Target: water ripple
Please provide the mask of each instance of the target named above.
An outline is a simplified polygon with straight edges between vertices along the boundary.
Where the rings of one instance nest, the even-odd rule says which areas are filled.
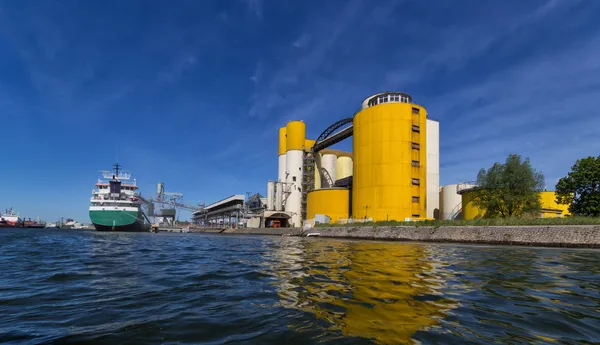
[[[124,344],[164,343],[191,344],[454,344],[594,343],[600,339],[600,255],[594,250],[549,249],[365,242],[317,239],[181,234],[141,234],[5,229],[0,232],[0,343],[17,344],[113,343]]]

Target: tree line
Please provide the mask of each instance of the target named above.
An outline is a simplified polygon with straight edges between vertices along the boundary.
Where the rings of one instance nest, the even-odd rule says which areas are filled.
[[[484,216],[489,218],[502,217],[519,217],[530,214],[540,214],[542,206],[539,194],[545,189],[544,175],[532,167],[529,158],[522,159],[519,154],[510,154],[504,163],[496,163],[488,169],[481,169],[477,176],[477,186],[473,191],[474,195],[473,204],[478,207],[484,212]],[[596,157],[591,156],[576,161],[568,175],[560,179],[555,187],[556,203],[565,205],[569,205],[569,211],[572,215],[600,217],[600,156]]]

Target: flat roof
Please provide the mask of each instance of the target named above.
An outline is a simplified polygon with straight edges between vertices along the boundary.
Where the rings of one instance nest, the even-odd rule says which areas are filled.
[[[207,210],[220,206],[233,201],[239,201],[244,202],[245,200],[245,195],[241,194],[237,194],[239,195],[233,195],[231,196],[211,204],[205,207],[204,209]]]

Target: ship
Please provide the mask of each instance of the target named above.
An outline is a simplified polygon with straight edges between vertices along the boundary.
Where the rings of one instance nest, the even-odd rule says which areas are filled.
[[[15,214],[12,209],[11,207],[10,209],[6,210],[5,213],[0,212],[0,228],[18,228],[23,227],[23,222],[19,216],[19,214]]]
[[[46,227],[46,223],[45,222],[41,222],[38,216],[38,220],[36,221],[32,221],[30,217],[28,220],[23,220],[23,227],[26,228],[44,228]]]
[[[90,219],[95,229],[99,231],[150,231],[151,223],[145,213],[145,209],[149,203],[138,192],[138,187],[134,178],[131,182],[131,174],[122,170],[120,165],[117,163],[113,165],[113,171],[101,171],[103,179],[99,179],[95,185],[96,189],[92,190],[91,204],[89,211]]]

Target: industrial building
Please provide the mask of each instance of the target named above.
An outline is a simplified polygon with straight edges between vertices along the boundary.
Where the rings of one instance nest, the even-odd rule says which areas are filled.
[[[225,226],[229,227],[242,226],[248,222],[253,227],[259,227],[265,225],[258,223],[250,223],[251,220],[262,214],[265,209],[267,200],[262,195],[258,194],[245,196],[247,195],[239,194],[233,195],[198,209],[193,212],[192,217],[192,222],[198,225],[211,227],[216,226],[220,227]]]
[[[252,227],[309,227],[319,223],[341,223],[375,221],[415,221],[429,219],[476,219],[485,215],[472,202],[478,186],[473,182],[448,185],[440,188],[439,149],[439,122],[429,118],[425,106],[414,103],[410,95],[399,92],[382,92],[363,99],[361,108],[353,117],[342,119],[329,126],[314,140],[306,138],[306,124],[300,120],[291,121],[278,130],[278,164],[277,179],[268,182],[266,198],[259,194],[244,199],[244,195],[234,195],[195,211],[193,219],[196,224],[211,226],[238,225]],[[542,211],[539,217],[561,217],[569,215],[567,205],[557,205],[554,192],[541,192]],[[331,149],[332,146],[346,139],[352,139],[352,152]]]
[[[455,184],[444,186],[440,189],[440,211],[441,219],[446,220],[458,220],[456,219],[470,220],[485,217],[485,212],[478,207],[474,205],[473,201],[475,197],[475,193],[479,187],[475,182],[463,182],[465,183]],[[537,216],[540,218],[557,218],[570,216],[568,209],[569,205],[565,205],[556,203],[556,195],[554,191],[544,191],[539,193],[542,211]]]
[[[277,181],[269,181],[267,188],[267,206],[260,224],[297,227],[322,221],[337,222],[434,219],[439,214],[439,122],[427,118],[426,108],[413,102],[410,95],[399,92],[384,92],[367,97],[362,103],[362,109],[351,118],[342,119],[330,126],[315,140],[306,139],[306,124],[301,121],[291,121],[279,130],[278,171]],[[352,152],[327,149],[347,138],[352,138]]]

